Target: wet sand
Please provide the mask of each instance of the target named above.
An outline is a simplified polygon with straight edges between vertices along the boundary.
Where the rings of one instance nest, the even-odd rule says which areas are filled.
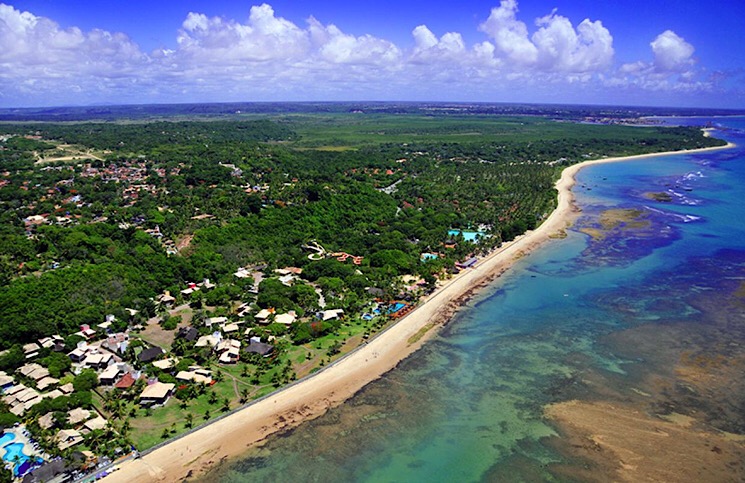
[[[728,435],[697,428],[695,419],[679,415],[664,419],[650,415],[631,406],[622,403],[612,404],[605,402],[570,401],[550,406],[546,411],[546,416],[557,422],[561,429],[563,437],[561,443],[565,448],[564,452],[584,457],[585,465],[555,465],[552,469],[555,474],[576,481],[626,481],[630,482],[649,481],[743,481],[745,477],[745,445]]]
[[[561,238],[565,229],[573,223],[579,213],[571,191],[578,171],[587,165],[727,148],[728,146],[588,161],[566,168],[556,186],[558,193],[557,207],[539,227],[494,251],[475,266],[450,280],[422,302],[415,310],[356,350],[318,372],[203,428],[188,434],[139,458],[122,463],[118,471],[106,477],[106,482],[178,481],[188,477],[202,475],[264,440],[270,435],[292,428],[307,420],[318,417],[351,397],[366,385],[392,369],[436,333],[437,329],[449,321],[457,309],[512,266],[516,261],[553,239]]]
[[[745,367],[745,347],[732,340],[742,340],[744,329],[735,334],[722,330],[726,325],[724,318],[709,325],[686,323],[646,324],[609,335],[602,343],[610,351],[625,358],[644,361],[628,368],[628,375],[616,376],[589,370],[583,374],[583,393],[575,399],[546,406],[544,414],[559,431],[560,436],[551,438],[546,443],[566,458],[566,463],[551,465],[551,472],[558,477],[578,481],[745,481],[745,441],[742,409],[745,405],[745,381],[741,378]],[[727,306],[726,295],[717,302]],[[731,307],[720,311],[734,313]],[[731,321],[736,315],[727,317]]]

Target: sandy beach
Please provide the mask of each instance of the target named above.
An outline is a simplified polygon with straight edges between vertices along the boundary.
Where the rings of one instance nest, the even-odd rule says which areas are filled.
[[[303,421],[320,416],[330,408],[342,403],[368,384],[392,369],[438,331],[468,299],[511,267],[516,261],[555,238],[562,236],[564,230],[573,223],[579,213],[572,192],[577,172],[588,165],[687,153],[732,148],[731,143],[726,146],[696,150],[668,152],[618,158],[606,158],[584,162],[566,168],[556,185],[558,196],[557,207],[538,228],[501,247],[479,261],[475,267],[463,271],[421,302],[418,307],[391,327],[351,353],[320,371],[208,426],[180,438],[140,458],[121,463],[119,470],[105,478],[106,483],[123,482],[178,481],[190,476],[198,476],[231,458],[241,455],[247,448],[260,442],[270,435],[298,425]]]

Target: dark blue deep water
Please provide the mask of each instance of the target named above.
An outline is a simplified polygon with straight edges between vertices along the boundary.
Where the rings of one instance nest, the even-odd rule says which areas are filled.
[[[542,416],[545,405],[568,400],[620,400],[648,414],[695,414],[716,430],[745,434],[742,381],[725,381],[710,394],[683,395],[675,389],[676,365],[685,357],[728,357],[745,343],[743,288],[745,272],[745,118],[711,119],[720,128],[714,135],[739,144],[733,149],[593,166],[581,171],[575,191],[583,215],[565,237],[529,256],[455,317],[441,334],[383,378],[371,384],[345,404],[287,434],[272,439],[212,477],[224,481],[369,481],[373,482],[552,481],[568,479],[555,471],[557,466],[583,465],[563,444],[556,424]],[[674,120],[678,123],[705,124],[708,119]],[[668,379],[672,390],[655,389]]]

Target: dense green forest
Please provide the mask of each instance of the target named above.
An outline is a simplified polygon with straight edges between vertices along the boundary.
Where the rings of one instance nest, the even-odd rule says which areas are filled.
[[[363,298],[366,286],[390,290],[398,276],[408,273],[430,278],[474,251],[487,249],[536,226],[555,206],[553,183],[564,166],[591,158],[709,146],[720,143],[691,128],[605,126],[560,122],[538,117],[438,116],[336,114],[283,114],[263,119],[132,123],[8,124],[0,125],[2,178],[0,190],[0,346],[5,347],[55,333],[70,334],[81,324],[98,322],[107,313],[122,314],[125,307],[152,313],[152,298],[165,290],[178,291],[185,283],[209,278],[222,285],[234,284],[232,273],[241,266],[266,262],[272,267],[314,265],[303,245],[314,239],[330,252],[342,251],[365,258],[357,270],[340,269],[341,290]],[[96,150],[101,156],[40,164],[35,161],[61,144]],[[479,229],[490,235],[478,248],[463,242],[453,250],[442,250],[450,228]],[[419,263],[421,253],[442,251],[443,257],[431,263]],[[223,296],[224,301],[253,299],[239,289]],[[191,242],[167,251],[186,238]]]

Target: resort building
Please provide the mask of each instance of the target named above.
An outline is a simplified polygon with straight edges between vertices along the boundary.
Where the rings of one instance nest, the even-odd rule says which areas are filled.
[[[183,338],[190,342],[194,341],[199,337],[199,333],[197,329],[193,327],[180,327],[177,333],[177,338]]]
[[[89,325],[85,324],[80,326],[80,331],[79,331],[73,334],[77,335],[87,340],[88,340],[94,337],[96,333],[96,331],[90,328]]]
[[[240,352],[241,342],[237,340],[229,339],[221,341],[215,348],[215,351],[218,355],[218,359],[220,363],[228,364],[235,363],[240,359]]]
[[[58,432],[56,437],[58,444],[59,449],[63,451],[82,442],[84,438],[77,430],[71,429],[63,429]]]
[[[23,366],[18,369],[17,372],[26,377],[34,381],[39,381],[49,376],[49,371],[45,368],[38,364],[34,363],[30,363]]]
[[[60,381],[55,378],[47,376],[36,382],[37,390],[44,391],[53,386],[57,385]]]
[[[57,335],[52,336],[43,338],[38,341],[42,348],[49,348],[58,351],[64,350],[64,340],[61,336]]]
[[[232,323],[226,324],[221,327],[221,329],[226,335],[234,333],[239,331],[240,330],[239,325],[241,322],[235,322],[237,323]]]
[[[250,353],[255,353],[260,355],[264,357],[268,357],[273,353],[274,349],[272,345],[265,343],[261,342],[261,339],[257,337],[251,337],[248,345],[244,349],[245,352]]]
[[[170,291],[165,291],[164,293],[156,297],[156,303],[160,304],[160,305],[168,307],[172,307],[176,300],[170,293]]]
[[[199,372],[189,370],[191,371],[181,371],[175,376],[177,380],[182,381],[200,383],[209,384],[212,382],[212,378],[209,376]]]
[[[70,425],[75,426],[89,419],[91,415],[91,411],[81,408],[75,408],[68,412],[67,420]]]
[[[14,378],[3,371],[0,371],[0,388],[4,392],[8,389],[13,386],[14,382]]]
[[[344,313],[344,309],[329,309],[331,310],[326,310],[320,313],[320,318],[324,321],[339,319]]]
[[[175,366],[177,362],[174,358],[167,358],[162,360],[158,360],[152,363],[153,366],[163,371],[167,371]]]
[[[228,321],[227,317],[209,317],[211,318],[206,318],[204,322],[206,327],[212,327],[212,325],[219,325],[224,324]]]
[[[120,364],[113,364],[108,366],[105,370],[98,375],[99,384],[103,386],[110,386],[114,384],[120,377],[124,373],[124,369],[122,368]]]
[[[100,416],[96,416],[95,418],[87,420],[84,424],[82,430],[81,428],[81,433],[86,434],[92,431],[105,429],[108,423],[106,419]]]
[[[171,383],[162,383],[156,380],[156,382],[146,387],[140,395],[139,400],[141,406],[151,406],[164,405],[170,397],[175,387],[175,385]]]
[[[277,323],[289,326],[296,321],[296,315],[295,311],[289,311],[291,312],[276,315],[274,321],[276,323]]]
[[[68,395],[74,392],[74,387],[72,383],[68,383],[59,387],[58,390],[64,394],[62,395]]]
[[[21,416],[29,409],[43,400],[39,392],[22,384],[19,384],[6,390],[2,400],[10,407],[10,412],[17,416]]]
[[[34,343],[28,343],[30,344],[25,344],[23,347],[24,354],[26,359],[30,359],[34,358],[38,356],[39,351],[41,348],[38,344]]]
[[[81,363],[83,367],[95,370],[100,370],[105,369],[110,365],[114,364],[115,360],[113,355],[109,353],[99,353],[97,349],[94,349],[94,351],[89,352],[86,356]]]
[[[143,363],[148,363],[153,361],[161,357],[165,352],[162,348],[153,346],[155,347],[150,347],[142,350],[138,356],[138,360]]]
[[[264,324],[268,324],[270,318],[275,312],[275,310],[271,308],[267,309],[263,309],[257,313],[254,317],[257,323]]]
[[[195,347],[208,347],[215,348],[222,339],[222,335],[218,332],[208,335],[202,336],[196,341]]]
[[[478,258],[474,257],[472,257],[464,261],[456,263],[456,266],[459,268],[464,269],[473,267],[478,262]]]
[[[134,384],[136,380],[134,376],[128,371],[114,386],[116,389],[125,390],[129,389]]]
[[[50,429],[56,425],[56,421],[54,417],[54,412],[49,412],[38,418],[38,424],[41,428],[46,430]]]

